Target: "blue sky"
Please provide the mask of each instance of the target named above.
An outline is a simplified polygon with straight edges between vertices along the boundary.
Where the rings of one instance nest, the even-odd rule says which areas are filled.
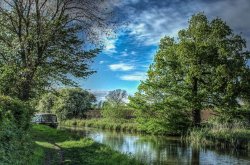
[[[81,87],[85,89],[89,89],[99,97],[103,98],[107,93],[108,91],[116,89],[123,89],[132,95],[136,91],[140,81],[146,79],[146,72],[153,59],[156,52],[159,41],[164,35],[175,37],[178,31],[188,26],[188,19],[194,14],[198,12],[204,12],[208,17],[210,19],[217,17],[222,18],[233,29],[235,33],[241,33],[248,42],[248,49],[250,46],[250,21],[249,17],[250,5],[250,0],[167,0],[110,0],[109,7],[113,7],[119,15],[121,20],[127,23],[125,25],[121,25],[116,32],[114,36],[103,38],[105,47],[103,51],[95,59],[93,64],[91,64],[91,68],[97,71],[97,72],[85,80],[78,80]]]

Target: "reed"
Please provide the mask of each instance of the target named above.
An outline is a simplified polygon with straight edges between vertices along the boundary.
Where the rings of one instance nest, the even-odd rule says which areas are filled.
[[[202,128],[194,128],[189,131],[188,135],[184,139],[189,142],[194,146],[204,146],[202,145],[211,146],[216,146],[229,148],[234,148],[238,149],[241,148],[245,149],[249,148],[250,136],[250,131],[247,127],[246,128],[247,124],[241,121],[234,120],[234,121],[222,123],[215,120],[209,122]]]

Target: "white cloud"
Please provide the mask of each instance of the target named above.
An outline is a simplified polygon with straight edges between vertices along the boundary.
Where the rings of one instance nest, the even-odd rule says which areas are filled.
[[[139,81],[147,79],[146,78],[146,73],[144,72],[134,72],[134,73],[121,76],[120,79],[128,81]]]
[[[129,52],[126,48],[125,50],[121,52],[121,57],[126,57],[130,55],[135,55],[137,53],[134,51]]]
[[[178,31],[186,27],[188,17],[183,16],[183,13],[176,11],[176,9],[170,7],[162,8],[152,6],[151,8],[147,10],[143,10],[143,11],[139,13],[135,13],[135,15],[132,15],[132,20],[134,20],[128,27],[128,28],[131,32],[130,34],[135,36],[139,41],[145,45],[157,45],[162,37],[166,36],[164,35],[173,36],[171,37],[177,36]],[[190,14],[186,14],[191,16],[191,11]]]
[[[137,53],[135,51],[131,51],[131,55],[135,55]]]
[[[120,63],[116,64],[113,64],[109,65],[109,68],[113,71],[127,71],[135,69],[135,66],[130,64]]]
[[[105,63],[105,61],[99,61],[99,64],[101,64]]]
[[[116,49],[116,44],[115,46],[117,39],[118,38],[107,38],[104,42],[104,52],[107,53],[116,53],[117,52]]]

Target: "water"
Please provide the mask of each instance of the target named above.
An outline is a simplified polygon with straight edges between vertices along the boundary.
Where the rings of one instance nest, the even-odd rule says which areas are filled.
[[[180,138],[169,137],[155,136],[134,134],[111,131],[89,128],[72,128],[69,129],[82,136],[91,138],[95,141],[109,146],[114,149],[123,153],[131,154],[137,159],[147,164],[153,164],[160,165],[165,164],[196,165],[232,165],[236,164],[245,165],[250,165],[250,153],[246,151],[236,151],[225,149],[218,149],[205,148],[195,149],[188,145],[181,143]]]

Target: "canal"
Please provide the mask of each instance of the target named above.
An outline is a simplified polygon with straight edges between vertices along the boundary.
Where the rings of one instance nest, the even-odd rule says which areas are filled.
[[[154,136],[148,135],[134,134],[121,132],[111,131],[104,130],[84,127],[82,128],[75,127],[73,128],[62,128],[67,129],[81,136],[90,138],[97,142],[107,145],[116,150],[123,153],[129,154],[133,156],[138,160],[146,164],[153,164],[160,165],[169,164],[192,165],[232,165],[236,164],[245,165],[250,165],[250,156],[249,151],[233,150],[226,149],[220,148],[196,148],[189,145],[181,142],[180,138],[172,137]]]

